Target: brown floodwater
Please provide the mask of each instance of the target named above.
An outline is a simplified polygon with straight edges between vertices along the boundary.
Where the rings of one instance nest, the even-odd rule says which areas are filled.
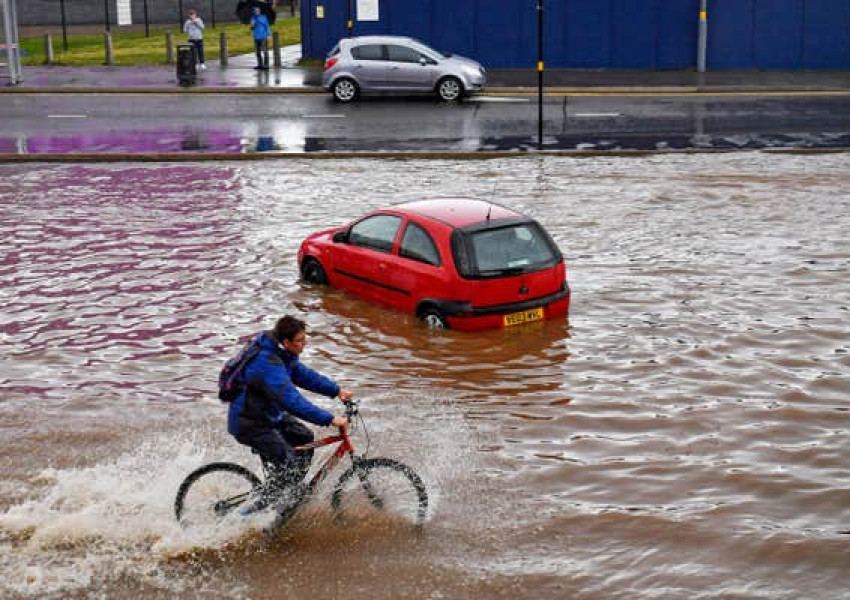
[[[176,597],[264,599],[343,594],[381,600],[404,598],[847,598],[850,532],[850,155],[730,154],[578,158],[532,157],[483,161],[299,160],[260,163],[0,165],[0,596],[9,598]],[[394,521],[337,526],[320,496],[269,545],[253,520],[217,532],[184,532],[173,519],[172,502],[181,478],[206,461],[232,460],[257,468],[256,458],[225,434],[226,408],[214,398],[216,373],[239,339],[286,313],[298,314],[311,326],[305,362],[357,391],[367,420],[370,454],[392,456],[411,464],[425,479],[434,502],[421,532]],[[299,241],[309,232],[336,225],[382,204],[439,194],[483,196],[535,216],[547,227],[566,255],[573,294],[571,319],[479,334],[428,331],[408,315],[388,312],[334,290],[300,284],[294,263]]]

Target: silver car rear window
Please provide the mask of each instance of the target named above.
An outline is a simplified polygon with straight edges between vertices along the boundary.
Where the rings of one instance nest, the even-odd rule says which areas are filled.
[[[352,57],[356,60],[384,60],[382,45],[376,44],[368,44],[354,47],[351,50]]]

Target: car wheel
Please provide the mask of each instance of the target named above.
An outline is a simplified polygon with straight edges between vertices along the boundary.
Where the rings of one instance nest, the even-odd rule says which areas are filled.
[[[423,323],[430,329],[449,329],[449,326],[443,313],[435,308],[427,308],[420,312],[419,316]]]
[[[333,84],[332,91],[334,99],[338,102],[343,103],[351,102],[357,99],[359,95],[359,88],[355,81],[349,78],[345,77],[339,79]]]
[[[302,279],[307,282],[317,284],[326,285],[328,281],[325,271],[319,261],[312,257],[306,257],[303,261],[301,270],[302,274]]]
[[[464,93],[463,85],[459,79],[450,76],[440,80],[437,87],[437,94],[442,101],[448,102],[452,102],[460,100]]]

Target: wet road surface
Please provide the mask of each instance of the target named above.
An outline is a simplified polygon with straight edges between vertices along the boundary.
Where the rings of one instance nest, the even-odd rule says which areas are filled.
[[[18,155],[73,154],[152,154],[161,153],[218,154],[383,151],[522,151],[537,148],[537,107],[535,97],[479,96],[459,105],[442,105],[428,98],[370,98],[352,106],[335,104],[325,95],[87,95],[0,95],[0,153]],[[842,148],[850,146],[850,97],[845,94],[803,95],[689,95],[674,96],[570,96],[545,98],[543,149],[600,151],[689,149]]]

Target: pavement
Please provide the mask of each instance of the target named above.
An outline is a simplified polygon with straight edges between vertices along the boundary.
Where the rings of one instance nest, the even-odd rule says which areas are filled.
[[[25,66],[21,83],[8,86],[8,74],[0,67],[0,85],[0,93],[66,92],[125,93],[321,93],[321,67],[297,66],[301,56],[299,45],[282,48],[280,65],[267,71],[255,71],[253,54],[230,57],[227,66],[209,62],[206,70],[199,72],[195,85],[183,87],[178,84],[175,66],[101,66],[91,67]],[[544,72],[544,89],[546,94],[613,93],[657,94],[670,93],[716,94],[721,93],[764,94],[775,93],[850,93],[850,71],[713,71],[698,73],[691,70],[591,70],[549,69]],[[537,94],[538,74],[534,68],[524,69],[488,69],[487,94]]]

